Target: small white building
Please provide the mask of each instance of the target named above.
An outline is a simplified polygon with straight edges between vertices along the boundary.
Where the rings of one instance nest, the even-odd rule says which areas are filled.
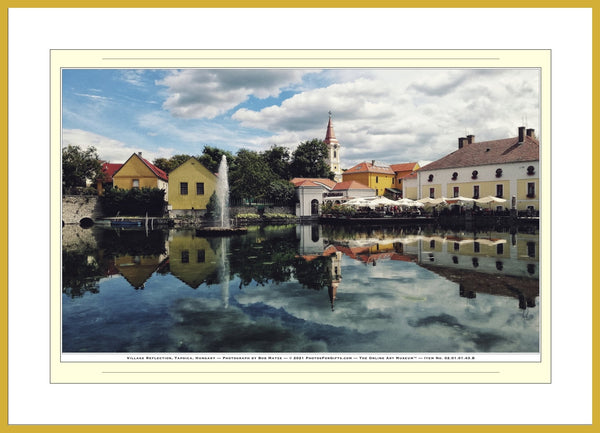
[[[492,196],[503,198],[507,200],[503,208],[515,208],[519,210],[539,210],[540,184],[539,142],[531,128],[519,127],[517,137],[481,142],[475,142],[473,134],[459,139],[458,149],[442,158],[423,167],[417,173],[417,190],[419,199],[427,197],[435,198],[444,197],[450,198],[461,196],[473,198]]]
[[[349,181],[336,183],[334,180],[319,178],[295,178],[291,180],[296,189],[296,194],[298,201],[296,205],[296,216],[303,217],[318,217],[321,212],[321,205],[327,201],[340,204],[352,198],[363,197],[372,197],[376,195],[375,190],[355,181]]]

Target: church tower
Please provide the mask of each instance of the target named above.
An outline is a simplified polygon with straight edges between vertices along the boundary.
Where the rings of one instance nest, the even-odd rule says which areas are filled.
[[[333,129],[331,115],[333,114],[329,110],[329,119],[325,138],[324,143],[326,143],[328,148],[328,162],[331,170],[335,175],[334,179],[337,183],[342,181],[342,171],[340,165],[340,145],[336,137]]]

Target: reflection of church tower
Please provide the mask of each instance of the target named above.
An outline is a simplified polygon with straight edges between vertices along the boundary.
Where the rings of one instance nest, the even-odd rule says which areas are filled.
[[[334,311],[334,306],[337,295],[337,290],[341,280],[341,266],[342,252],[337,251],[331,256],[332,260],[332,265],[331,269],[332,273],[332,281],[328,291],[329,296],[331,304],[332,311]]]
[[[328,155],[328,161],[330,166],[330,170],[335,174],[334,180],[337,182],[342,182],[342,173],[340,165],[340,145],[335,135],[332,124],[331,115],[331,110],[329,113],[329,118],[326,135],[324,142],[327,144],[329,154]]]

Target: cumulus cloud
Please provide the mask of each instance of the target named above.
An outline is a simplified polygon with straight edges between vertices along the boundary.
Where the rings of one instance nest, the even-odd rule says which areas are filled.
[[[279,95],[282,89],[300,82],[305,72],[300,70],[276,69],[230,69],[214,70],[195,69],[191,70],[182,70],[173,72],[156,83],[167,87],[169,95],[162,107],[177,117],[190,118],[206,118],[211,119],[235,107],[248,99],[252,95],[260,99]]]
[[[106,161],[115,163],[124,162],[133,154],[141,151],[145,159],[151,161],[158,157],[170,156],[174,149],[160,148],[157,150],[150,150],[142,147],[138,148],[131,147],[120,141],[87,131],[76,129],[63,129],[62,142],[63,147],[70,145],[80,146],[83,150],[92,146],[97,149],[99,158]]]
[[[257,111],[241,108],[231,116],[244,126],[272,131],[274,140],[282,140],[286,137],[303,136],[302,140],[324,138],[328,110],[333,110],[336,136],[342,145],[342,165],[347,168],[362,161],[375,159],[382,164],[435,159],[455,150],[457,138],[472,133],[481,141],[513,136],[525,118],[537,129],[539,122],[539,74],[534,70],[407,70],[344,71],[334,74],[338,80],[346,80],[328,86],[299,93],[277,105],[269,106]],[[280,145],[294,146],[298,143],[278,141]]]

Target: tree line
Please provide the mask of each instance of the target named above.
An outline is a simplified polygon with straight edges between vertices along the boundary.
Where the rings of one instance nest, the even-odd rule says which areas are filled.
[[[262,152],[246,149],[240,149],[235,154],[218,148],[206,145],[200,155],[177,154],[169,158],[156,158],[152,163],[168,174],[193,156],[210,171],[216,174],[223,155],[227,158],[229,169],[230,196],[232,200],[264,200],[282,202],[293,200],[294,188],[289,181],[295,177],[324,178],[334,179],[327,160],[328,156],[327,146],[322,140],[313,139],[300,143],[292,153],[287,147],[274,145]],[[75,187],[85,187],[86,180],[92,180],[95,188],[95,181],[102,178],[101,164],[95,147],[90,147],[85,150],[75,145],[70,145],[62,149],[63,192]]]
[[[172,171],[193,156],[211,172],[216,173],[223,155],[227,158],[229,170],[230,199],[235,200],[268,200],[278,202],[291,201],[294,195],[294,187],[289,181],[295,177],[326,178],[334,179],[327,160],[328,156],[327,145],[321,140],[315,139],[298,144],[297,148],[292,152],[286,147],[274,145],[267,150],[261,152],[245,149],[238,150],[235,154],[210,146],[205,146],[201,155],[176,154],[170,158],[158,158],[153,161],[154,165],[168,173]]]

